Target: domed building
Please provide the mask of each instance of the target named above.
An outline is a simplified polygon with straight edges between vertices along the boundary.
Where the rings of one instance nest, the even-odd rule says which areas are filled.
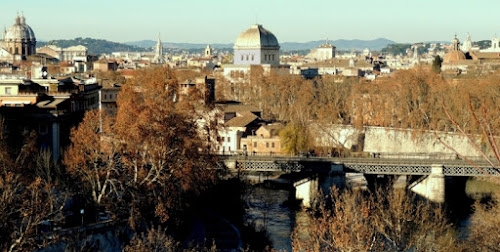
[[[455,35],[455,37],[452,41],[452,49],[445,55],[443,59],[443,63],[449,64],[450,63],[458,62],[459,61],[466,60],[466,58],[465,54],[461,51],[460,47],[460,43],[457,37]]]
[[[248,81],[248,74],[254,69],[262,69],[264,74],[268,74],[272,71],[277,72],[284,72],[288,73],[291,68],[287,65],[280,65],[280,61],[279,52],[280,46],[275,35],[258,24],[254,24],[248,29],[242,32],[237,38],[233,48],[234,50],[234,55],[233,64],[223,66],[224,76],[232,82],[239,81]]]
[[[36,38],[34,33],[30,26],[26,24],[25,16],[16,16],[14,25],[7,30],[5,30],[3,34],[3,38],[1,42],[1,46],[5,50],[12,55],[21,57],[21,59],[25,59],[27,55],[28,56],[36,53]]]
[[[261,25],[255,24],[240,34],[237,39],[234,45],[234,65],[260,65],[262,64],[279,65],[279,51],[280,47],[277,39],[274,34],[267,30]]]

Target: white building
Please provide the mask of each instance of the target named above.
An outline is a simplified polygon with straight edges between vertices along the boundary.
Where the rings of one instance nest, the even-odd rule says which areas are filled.
[[[224,122],[223,127],[219,132],[217,149],[219,154],[233,154],[239,151],[243,151],[241,148],[241,138],[249,134],[252,134],[252,129],[254,131],[259,127],[258,123],[260,119],[261,112],[253,106],[240,104],[219,104],[218,106],[222,113]]]
[[[154,56],[151,62],[151,63],[158,64],[164,64],[165,62],[165,58],[164,58],[162,42],[161,41],[159,33],[157,43],[155,47],[154,54]]]
[[[65,48],[61,48],[54,45],[48,45],[38,49],[36,52],[46,54],[61,61],[73,62],[77,61],[84,62],[87,62],[88,48],[82,45],[73,46]]]
[[[500,52],[500,39],[496,36],[491,39],[491,44],[490,48],[486,49],[480,50],[480,52]]]
[[[223,66],[225,76],[230,79],[241,78],[249,72],[250,72],[251,66],[260,65],[267,72],[269,72],[271,68],[279,67],[280,62],[279,51],[280,47],[277,39],[274,34],[267,30],[261,25],[255,24],[240,34],[237,39],[234,45],[234,55],[233,64]]]

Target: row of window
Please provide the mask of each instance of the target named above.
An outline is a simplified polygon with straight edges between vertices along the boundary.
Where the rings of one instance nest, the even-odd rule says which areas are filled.
[[[254,60],[254,55],[251,55],[251,57],[248,56],[250,55],[246,55],[246,62],[247,60],[248,62],[250,57],[252,61]],[[241,55],[241,59],[242,61],[245,60],[245,59],[244,55]]]
[[[220,142],[224,142],[226,138],[224,137],[219,137],[221,138],[217,137],[217,141]],[[231,138],[229,137],[227,137],[227,142],[230,142],[231,140]]]
[[[267,55],[264,55],[264,60],[267,61],[274,61],[274,54],[269,55],[265,54]]]
[[[225,150],[225,148],[223,145],[222,147],[222,151],[224,154]],[[220,151],[221,147],[220,146],[216,149],[219,151]],[[228,150],[230,152],[231,152],[231,148],[229,145]]]
[[[271,142],[271,148],[275,148],[275,142]],[[268,142],[266,142],[266,148],[270,148],[270,143]],[[254,142],[253,144],[254,146],[252,147],[257,148],[257,142]]]
[[[109,99],[107,98],[112,99],[113,99],[113,95],[115,99],[117,98],[117,94],[109,94],[109,96],[106,94],[104,94],[104,99]]]
[[[273,54],[267,55],[269,54],[265,54],[264,56],[264,60],[267,61],[274,61],[275,59],[275,55]],[[249,61],[251,58],[252,62],[254,59],[254,55],[241,55],[241,61],[244,61],[246,58],[246,61]]]

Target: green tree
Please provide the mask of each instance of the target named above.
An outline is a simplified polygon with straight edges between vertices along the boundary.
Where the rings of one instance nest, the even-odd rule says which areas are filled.
[[[306,127],[294,124],[290,124],[283,128],[279,133],[283,147],[285,153],[296,155],[302,151],[307,151],[308,147],[308,135]]]
[[[436,55],[434,60],[432,64],[432,68],[433,72],[438,73],[438,75],[441,71],[441,66],[442,60],[440,56]]]

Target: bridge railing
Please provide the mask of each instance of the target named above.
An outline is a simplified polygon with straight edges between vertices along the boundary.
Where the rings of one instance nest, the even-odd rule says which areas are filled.
[[[339,157],[334,157],[327,154],[321,153],[313,155],[309,154],[303,154],[295,155],[271,152],[226,152],[225,154],[216,154],[222,158],[258,159],[271,160],[285,159],[292,160],[325,160],[349,162],[358,162],[366,160],[362,162],[378,163],[399,162],[401,161],[413,163],[431,162],[438,163],[452,163],[461,164],[465,162],[456,155],[447,153],[370,153],[357,153],[357,155],[346,155]],[[476,156],[467,156],[466,158],[478,164],[483,164],[487,162],[484,158]],[[497,160],[493,160],[495,164]]]

